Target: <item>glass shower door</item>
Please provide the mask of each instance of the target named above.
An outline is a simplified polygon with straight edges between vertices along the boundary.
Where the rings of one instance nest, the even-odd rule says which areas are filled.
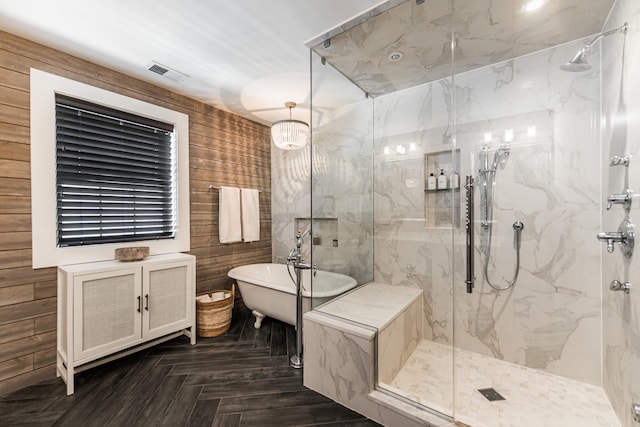
[[[453,416],[453,232],[461,227],[461,192],[459,156],[454,147],[451,111],[451,59],[438,50],[424,52],[415,40],[430,39],[440,46],[450,44],[450,25],[446,24],[449,7],[429,8],[420,1],[391,1],[342,26],[340,31],[329,31],[322,42],[312,47],[312,74],[314,122],[312,161],[314,172],[312,195],[314,230],[338,211],[338,250],[321,244],[314,246],[313,261],[330,269],[330,253],[340,254],[335,263],[345,263],[351,270],[350,274],[372,291],[360,309],[374,318],[368,325],[377,327],[377,388],[399,399],[449,416]],[[355,101],[349,99],[353,91],[332,91],[329,77],[335,73],[345,75],[344,81],[361,91]],[[334,170],[349,172],[331,181],[323,168]],[[325,109],[321,103],[337,98],[338,108]],[[347,224],[357,231],[348,240],[342,237]],[[430,187],[428,177],[432,174],[436,184]]]
[[[460,229],[461,197],[459,158],[453,146],[450,119],[445,107],[450,100],[450,78],[375,97],[375,228],[376,281],[393,286],[396,292],[419,293],[415,303],[407,302],[407,309],[398,312],[398,320],[379,330],[378,346],[379,386],[399,396],[448,416],[453,416],[453,304],[452,235]]]
[[[455,281],[455,419],[474,426],[519,425],[574,425],[585,414],[579,414],[577,401],[562,395],[572,389],[597,394],[600,371],[600,315],[599,248],[594,238],[599,226],[599,196],[600,146],[597,126],[599,95],[597,71],[580,75],[564,72],[558,67],[572,56],[582,43],[575,42],[469,70],[463,56],[455,59],[455,134],[463,171],[475,179],[474,288],[469,294],[464,283],[466,275],[465,235],[456,234]],[[461,53],[473,41],[458,37],[458,48]],[[456,10],[461,22],[470,11],[462,6]]]

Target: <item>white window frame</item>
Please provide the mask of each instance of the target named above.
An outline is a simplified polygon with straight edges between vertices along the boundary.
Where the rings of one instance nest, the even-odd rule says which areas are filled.
[[[30,73],[31,155],[32,256],[32,267],[38,268],[114,259],[115,248],[135,246],[149,246],[151,255],[190,251],[189,188],[189,119],[188,115],[132,98],[32,68]],[[175,237],[171,239],[140,241],[66,247],[58,247],[56,236],[57,225],[56,174],[56,148],[55,93],[66,95],[175,125],[178,169],[177,178],[177,225]]]

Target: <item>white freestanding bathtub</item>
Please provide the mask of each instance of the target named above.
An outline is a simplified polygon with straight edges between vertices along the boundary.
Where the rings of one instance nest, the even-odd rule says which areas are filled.
[[[236,280],[245,305],[250,309],[256,318],[255,328],[260,328],[262,320],[266,315],[292,325],[296,325],[296,286],[290,277],[285,264],[262,263],[236,267],[229,271],[228,276]],[[316,305],[326,301],[355,287],[357,283],[354,278],[341,274],[317,270],[313,280],[313,298]],[[303,311],[308,311],[311,307],[311,270],[302,270]],[[291,274],[295,279],[295,269],[290,265]]]

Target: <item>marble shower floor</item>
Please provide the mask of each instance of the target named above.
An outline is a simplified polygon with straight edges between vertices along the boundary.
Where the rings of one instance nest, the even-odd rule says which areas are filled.
[[[593,427],[621,427],[602,388],[463,350],[456,350],[455,419],[474,427],[565,427],[570,426]],[[452,375],[452,350],[450,346],[423,339],[391,384],[382,385],[383,388],[411,399],[451,416],[453,404]],[[506,400],[489,402],[476,390],[490,387],[496,389]]]

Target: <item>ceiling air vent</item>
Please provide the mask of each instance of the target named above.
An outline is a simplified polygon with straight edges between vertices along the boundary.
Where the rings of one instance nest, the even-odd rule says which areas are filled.
[[[171,69],[167,67],[156,62],[152,61],[147,66],[148,70],[160,75],[175,82],[181,82],[187,79],[188,77],[187,75]]]

